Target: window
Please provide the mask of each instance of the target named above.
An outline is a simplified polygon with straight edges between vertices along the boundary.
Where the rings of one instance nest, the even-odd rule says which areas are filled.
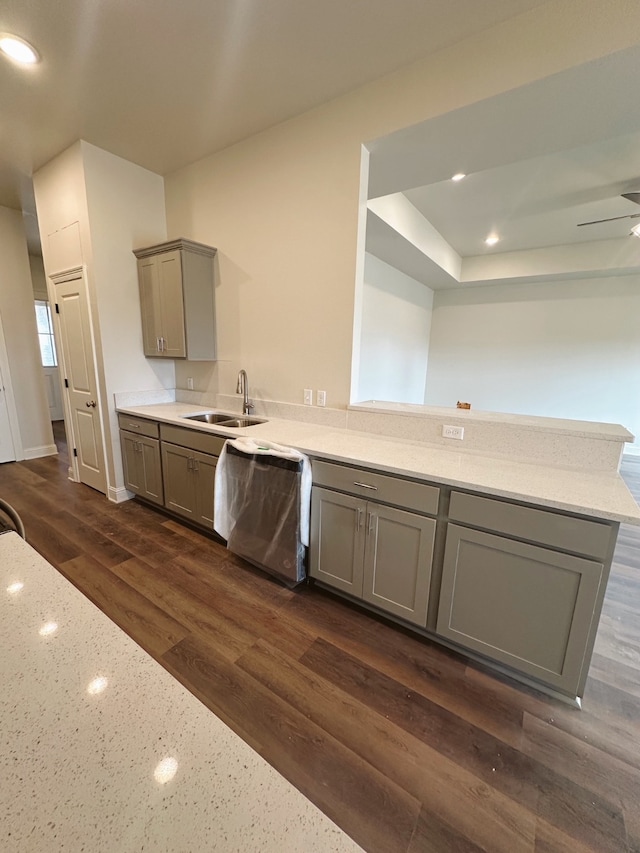
[[[53,367],[57,366],[57,361],[54,337],[53,334],[51,314],[49,303],[43,300],[35,300],[35,307],[38,335],[40,346],[42,365],[45,367]]]

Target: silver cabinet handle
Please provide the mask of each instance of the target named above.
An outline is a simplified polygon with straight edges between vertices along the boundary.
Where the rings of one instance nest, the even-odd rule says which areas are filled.
[[[356,531],[359,531],[361,527],[363,511],[361,508],[357,508],[356,511]]]
[[[368,515],[368,534],[372,534],[374,527],[374,522],[375,516],[373,512],[369,512]]]
[[[189,470],[193,470],[193,463],[194,461],[192,457],[188,457],[187,464],[187,469]]]
[[[156,339],[156,347],[158,352],[161,352],[161,340],[158,336]]]
[[[163,337],[160,338],[161,346],[161,350],[163,353],[166,349],[166,339]]]
[[[128,428],[135,429],[139,429],[141,425],[138,423],[129,422],[128,424]]]
[[[86,403],[86,407],[89,408],[95,408],[96,406],[96,401],[92,401],[94,400],[90,401],[87,401]]]
[[[371,490],[376,490],[379,488],[376,486],[360,482],[355,482],[354,480],[354,485],[360,487]]]

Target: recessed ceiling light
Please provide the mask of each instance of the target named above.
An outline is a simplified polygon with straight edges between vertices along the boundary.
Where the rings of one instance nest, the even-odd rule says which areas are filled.
[[[451,181],[457,182],[462,180],[466,177],[466,173],[457,173],[451,177]]]
[[[500,239],[497,235],[489,235],[484,241],[486,245],[491,246],[492,246],[498,243]]]
[[[7,33],[0,33],[0,50],[15,61],[24,64],[34,64],[38,62],[40,57],[37,51],[27,42],[17,36]]]

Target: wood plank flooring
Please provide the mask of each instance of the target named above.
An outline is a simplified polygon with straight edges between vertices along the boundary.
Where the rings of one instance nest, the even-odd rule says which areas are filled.
[[[23,517],[30,543],[170,672],[370,853],[640,853],[640,529],[622,526],[582,712],[486,671],[463,657],[424,640],[315,588],[289,590],[230,554],[219,543],[137,503],[114,505],[88,487],[68,482],[65,438],[57,425],[58,457],[0,465],[0,493]],[[622,472],[635,496],[640,498],[640,459],[627,458]]]

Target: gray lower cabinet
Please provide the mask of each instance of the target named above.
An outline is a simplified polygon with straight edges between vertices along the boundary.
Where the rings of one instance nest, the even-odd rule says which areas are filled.
[[[426,625],[435,525],[434,519],[319,487],[312,489],[310,575],[328,585],[361,599],[417,625]]]
[[[125,485],[127,489],[140,497],[157,504],[163,505],[163,483],[160,450],[159,429],[157,422],[121,414],[117,417],[119,423]]]
[[[166,424],[160,424],[161,449],[164,485],[164,504],[166,509],[192,522],[209,530],[213,530],[214,485],[217,460],[225,442],[223,437],[189,428]]]
[[[494,528],[493,532],[475,529],[450,521],[447,530],[437,622],[437,633],[461,646],[481,654],[572,696],[580,695],[583,689],[598,621],[615,535],[613,526],[475,496],[453,493],[449,517]],[[508,536],[533,533],[543,544],[519,541]],[[592,554],[587,556],[555,550],[559,547]]]
[[[164,479],[165,504],[166,508],[197,524],[213,529],[214,482],[217,457],[187,448],[162,441],[162,460]]]
[[[158,504],[163,504],[163,485],[160,455],[160,440],[120,430],[123,460],[125,487],[130,491],[141,497]]]

